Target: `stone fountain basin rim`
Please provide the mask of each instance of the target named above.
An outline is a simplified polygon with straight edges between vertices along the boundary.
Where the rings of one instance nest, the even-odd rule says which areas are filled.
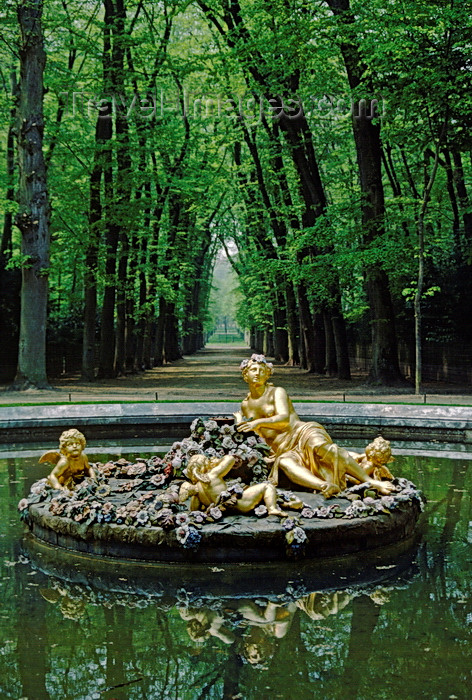
[[[187,420],[191,417],[221,415],[230,415],[241,407],[239,402],[197,402],[163,403],[155,402],[91,404],[32,405],[0,407],[0,427],[11,425],[30,425],[50,424],[59,421],[69,420],[97,421],[110,420],[119,422],[127,419],[144,420],[151,418],[167,421],[177,418]],[[295,408],[304,419],[317,417],[325,421],[335,419],[405,421],[416,425],[419,419],[426,424],[448,424],[458,426],[472,426],[472,406],[461,406],[336,402],[314,402],[310,403],[293,401]]]
[[[153,434],[175,433],[187,428],[194,418],[212,416],[216,414],[230,415],[240,407],[238,402],[209,402],[177,403],[131,403],[22,406],[0,407],[0,442],[9,442],[16,438],[32,442],[45,435],[57,438],[62,429],[77,427],[85,432],[103,434],[107,432],[123,435],[123,430],[135,432],[141,431]],[[455,435],[460,441],[472,442],[472,407],[394,404],[317,403],[294,402],[301,419],[317,421],[332,429],[358,430],[371,433],[374,437],[380,430],[388,436],[389,431],[398,434],[413,435],[419,432],[425,435],[450,437]]]

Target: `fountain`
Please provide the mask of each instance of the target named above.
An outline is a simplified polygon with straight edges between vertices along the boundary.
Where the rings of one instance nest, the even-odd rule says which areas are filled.
[[[273,368],[262,355],[254,355],[240,366],[250,391],[233,417],[198,418],[192,423],[190,436],[174,444],[165,456],[129,462],[123,459],[90,465],[84,452],[86,438],[76,430],[65,431],[60,438],[60,452],[49,451],[39,460],[55,464],[49,476],[33,484],[29,496],[19,502],[20,515],[38,540],[67,550],[99,556],[157,562],[266,562],[291,559],[336,557],[409,541],[413,537],[422,502],[421,494],[410,481],[392,475],[386,464],[392,459],[388,442],[379,437],[366,448],[366,454],[351,453],[335,444],[321,424],[301,421],[284,389],[268,382]]]

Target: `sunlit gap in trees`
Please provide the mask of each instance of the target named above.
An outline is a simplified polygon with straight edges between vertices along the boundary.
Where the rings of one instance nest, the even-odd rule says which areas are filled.
[[[214,267],[209,307],[209,316],[211,320],[208,337],[208,344],[228,344],[246,345],[244,330],[239,311],[243,301],[239,287],[238,277],[232,266],[225,250],[221,249],[217,255]],[[232,256],[237,254],[235,246],[230,244],[228,248],[228,254]]]

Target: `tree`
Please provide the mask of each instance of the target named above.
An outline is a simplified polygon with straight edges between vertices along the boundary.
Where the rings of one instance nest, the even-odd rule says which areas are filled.
[[[214,258],[221,240],[227,246],[238,273],[242,300],[239,318],[245,320],[255,348],[315,372],[349,377],[349,355],[373,352],[372,379],[395,382],[395,320],[402,356],[413,374],[414,338],[414,290],[418,288],[418,259],[423,259],[424,289],[420,299],[426,352],[434,342],[472,340],[468,316],[472,297],[470,204],[472,101],[470,97],[470,1],[422,0],[330,0],[310,5],[303,0],[160,0],[92,0],[85,5],[77,0],[50,0],[42,16],[48,60],[44,73],[45,155],[51,199],[48,334],[69,369],[69,355],[76,362],[83,328],[83,375],[90,379],[151,367],[197,349],[202,341]],[[11,156],[16,130],[10,129],[9,111],[13,104],[8,72],[0,73],[7,100],[1,109],[7,169],[0,169],[0,190],[5,209],[2,245],[6,266],[27,272],[34,262],[19,250],[20,230],[10,223],[19,171]],[[0,52],[1,64],[13,69],[18,65],[10,11],[16,2],[8,3]],[[424,162],[433,162],[446,104],[449,110],[448,128],[439,150],[434,181],[423,213]],[[382,119],[362,107],[362,99],[380,95],[391,105]],[[335,96],[349,93],[357,109],[338,107]]]
[[[362,200],[361,204],[364,244],[369,244],[385,234],[385,213],[384,192],[382,176],[382,152],[379,121],[360,107],[359,112],[352,115],[353,132],[356,149]],[[369,264],[365,267],[366,288],[371,316],[372,334],[372,361],[369,376],[371,383],[394,384],[402,381],[399,365],[394,313],[387,276],[381,266]],[[350,0],[327,0],[329,6],[340,22],[339,29],[339,42],[351,90],[360,95],[359,88],[366,90],[368,94],[373,95],[373,86],[368,76],[368,70],[360,55],[355,34],[355,17],[351,9]]]
[[[49,229],[49,209],[46,168],[43,153],[43,76],[46,59],[43,42],[42,21],[43,0],[22,0],[18,7],[18,19],[21,37],[20,42],[20,81],[17,125],[19,184],[19,210],[15,222],[21,232],[22,244],[22,276],[20,329],[18,366],[14,387],[18,389],[36,388],[40,389],[49,388],[46,372],[46,326],[47,312],[50,238]]]

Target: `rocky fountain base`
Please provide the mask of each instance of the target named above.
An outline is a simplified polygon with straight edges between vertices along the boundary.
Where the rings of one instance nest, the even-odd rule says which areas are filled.
[[[248,514],[235,513],[233,506],[245,486],[265,481],[268,471],[264,458],[268,448],[258,436],[238,433],[227,419],[198,420],[193,422],[191,436],[175,444],[164,458],[139,459],[132,463],[124,459],[94,466],[97,479],[84,479],[72,492],[52,488],[45,477],[34,484],[28,497],[19,503],[20,515],[36,538],[53,546],[85,554],[150,562],[265,562],[290,559],[321,558],[357,553],[406,541],[413,536],[421,507],[421,494],[412,483],[404,479],[394,479],[396,490],[388,496],[379,496],[362,485],[354,486],[329,499],[315,493],[277,490],[277,505],[284,513],[284,517],[269,515],[265,506],[260,504]],[[190,511],[187,503],[179,503],[179,490],[185,479],[185,467],[193,454],[203,454],[215,458],[230,454],[238,457],[239,468],[232,471],[226,480],[227,488],[217,503],[203,510]],[[302,502],[293,510],[294,494]]]

